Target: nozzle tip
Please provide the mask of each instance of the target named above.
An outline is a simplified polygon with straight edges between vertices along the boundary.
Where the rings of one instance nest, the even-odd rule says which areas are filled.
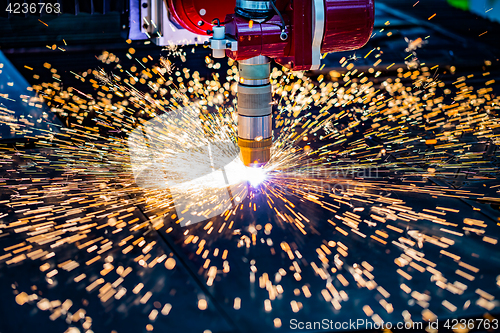
[[[240,157],[245,166],[254,167],[261,167],[267,164],[270,159],[270,152],[272,143],[272,139],[270,138],[261,141],[243,139],[239,138],[238,140],[238,144],[240,148]]]

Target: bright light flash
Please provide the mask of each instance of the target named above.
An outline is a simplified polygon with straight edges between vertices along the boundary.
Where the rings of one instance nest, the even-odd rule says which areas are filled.
[[[256,187],[266,179],[266,171],[264,168],[258,167],[246,167],[245,170],[245,176],[246,180],[250,182],[250,184],[254,187]]]

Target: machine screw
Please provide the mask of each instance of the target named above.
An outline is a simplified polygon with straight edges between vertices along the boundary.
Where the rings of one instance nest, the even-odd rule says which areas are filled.
[[[205,23],[201,20],[197,22],[198,27],[199,26],[203,26],[204,24]]]

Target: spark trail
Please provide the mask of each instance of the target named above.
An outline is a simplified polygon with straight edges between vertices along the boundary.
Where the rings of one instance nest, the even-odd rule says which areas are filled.
[[[96,92],[90,95],[70,87],[64,90],[58,81],[33,85],[38,97],[26,101],[35,106],[45,102],[68,126],[34,135],[28,120],[16,119],[11,110],[1,109],[3,124],[37,142],[35,148],[2,146],[2,191],[0,267],[3,271],[29,275],[28,265],[39,265],[39,280],[12,285],[16,303],[46,311],[52,321],[67,321],[69,329],[90,332],[93,328],[87,297],[95,308],[100,301],[106,309],[139,308],[142,326],[149,332],[175,320],[169,313],[192,303],[216,316],[215,298],[231,300],[217,305],[237,321],[246,310],[259,315],[263,326],[285,327],[292,317],[317,319],[327,311],[333,317],[343,311],[370,318],[373,322],[420,321],[453,314],[481,314],[498,309],[499,278],[493,268],[500,258],[498,247],[499,137],[498,98],[489,87],[495,80],[486,80],[483,87],[468,86],[469,76],[458,77],[450,86],[439,80],[434,67],[398,68],[394,78],[383,78],[376,64],[364,73],[345,57],[339,61],[344,73],[335,71],[312,78],[277,67],[271,73],[275,101],[274,124],[275,141],[269,165],[259,174],[238,164],[234,105],[237,65],[229,60],[226,77],[216,74],[222,65],[206,56],[206,65],[214,70],[212,78],[203,78],[183,65],[187,55],[176,48],[169,59],[135,58],[137,63],[125,70],[117,56],[105,51],[98,60],[115,66],[111,72],[98,69],[74,75],[76,79],[91,84]],[[184,290],[173,277],[189,279],[189,272],[202,281],[214,298],[193,294],[165,303],[161,289]],[[53,288],[86,290],[72,298],[56,299]],[[234,280],[244,280],[238,291],[227,286]],[[160,282],[166,267],[172,282]],[[219,178],[202,178],[223,169]],[[151,277],[137,284],[137,277],[146,274]],[[47,63],[44,67],[56,75],[57,70]],[[126,56],[134,59],[135,50],[131,47]],[[188,270],[177,261],[190,261]]]

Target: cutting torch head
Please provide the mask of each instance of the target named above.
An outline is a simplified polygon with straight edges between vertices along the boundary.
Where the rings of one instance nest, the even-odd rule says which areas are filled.
[[[238,144],[240,148],[240,155],[241,159],[246,166],[255,166],[260,167],[265,165],[269,161],[272,142],[272,90],[269,79],[270,73],[270,59],[264,56],[257,56],[250,59],[239,61],[239,76],[237,105],[238,117]]]
[[[368,40],[373,30],[374,14],[374,0],[351,0],[347,1],[327,0],[236,0],[236,6],[233,14],[227,14],[223,23],[218,19],[211,22],[217,23],[206,34],[214,34],[209,43],[214,58],[222,58],[226,55],[239,62],[238,100],[237,104],[238,120],[238,142],[243,163],[248,166],[263,166],[269,161],[272,142],[272,116],[270,74],[270,59],[274,59],[276,63],[294,71],[321,69],[321,59],[325,53],[352,50],[363,46]]]

